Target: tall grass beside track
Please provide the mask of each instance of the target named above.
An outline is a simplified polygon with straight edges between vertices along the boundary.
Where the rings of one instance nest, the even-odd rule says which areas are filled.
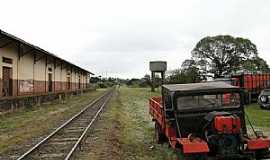
[[[148,99],[153,96],[159,95],[159,92],[152,93],[149,88],[133,88],[121,87],[114,96],[102,115],[100,119],[96,122],[94,131],[91,134],[89,140],[89,150],[84,151],[78,159],[86,160],[90,159],[101,160],[154,160],[175,160],[176,158],[172,150],[168,146],[167,144],[161,145],[156,144],[153,139],[154,131],[154,125],[148,112]]]
[[[121,105],[123,105],[122,110],[123,115],[122,118],[122,127],[123,125],[121,140],[123,144],[123,151],[125,159],[134,160],[154,160],[167,159],[171,159],[174,155],[171,149],[169,149],[167,144],[163,145],[159,145],[155,143],[153,139],[154,131],[154,124],[151,120],[149,113],[148,104],[148,99],[153,96],[159,95],[159,92],[152,93],[149,88],[122,88],[120,91],[120,97]]]

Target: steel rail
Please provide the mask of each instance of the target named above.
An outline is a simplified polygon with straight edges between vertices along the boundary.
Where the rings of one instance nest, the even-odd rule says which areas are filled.
[[[74,153],[75,151],[78,147],[82,141],[85,136],[86,136],[87,132],[95,121],[96,119],[102,111],[104,107],[107,103],[110,100],[111,96],[109,96],[102,105],[93,118],[89,124],[86,128],[83,133],[75,144],[66,157],[65,160],[70,160],[70,159]]]
[[[62,129],[72,122],[88,109],[90,107],[97,103],[97,102],[112,92],[112,90],[110,90],[108,91],[101,96],[99,97],[89,104],[78,113],[72,117],[64,123],[59,127],[56,129],[46,137],[43,139],[33,147],[26,152],[18,158],[16,159],[18,160],[22,160],[32,153],[34,151],[40,147],[40,146],[46,142],[57,133]]]

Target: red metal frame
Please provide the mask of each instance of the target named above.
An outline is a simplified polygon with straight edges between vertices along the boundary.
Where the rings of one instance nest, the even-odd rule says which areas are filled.
[[[181,146],[183,153],[188,155],[193,154],[206,154],[210,151],[207,142],[197,137],[192,137],[192,136],[180,138],[177,138],[176,129],[166,122],[165,117],[165,113],[164,108],[162,104],[162,98],[160,97],[154,97],[149,100],[149,110],[150,114],[155,122],[159,124],[161,127],[162,132],[167,138],[172,148],[175,149],[179,148]],[[244,142],[243,142],[247,147],[247,152],[251,151],[255,152],[259,150],[266,149],[270,148],[270,139],[264,138],[255,138],[251,139],[249,138]],[[232,133],[238,133],[239,131],[239,125],[241,125],[239,120],[234,118],[237,128],[231,129]],[[229,123],[227,118],[221,117],[216,121],[222,121],[226,123],[226,124]]]
[[[209,151],[208,144],[204,141],[198,138],[193,139],[187,138],[178,138],[177,141],[182,145],[183,153],[187,154],[198,153],[208,153]]]
[[[154,97],[149,100],[150,111],[149,109],[150,115],[152,115],[153,119],[154,120],[158,122],[163,130],[165,129],[165,118],[164,111],[162,103],[161,97]]]
[[[253,138],[255,139],[249,139],[247,142],[247,147],[249,150],[253,150],[268,149],[270,146],[270,139],[264,138],[255,138],[257,139]]]
[[[162,103],[162,98],[160,97],[154,97],[149,100],[149,109],[150,115],[152,115],[154,121],[160,125],[162,129],[162,131],[166,136],[172,148],[175,149],[177,148],[177,144],[181,145],[184,153],[208,153],[209,151],[209,149],[207,143],[203,140],[199,138],[191,139],[187,137],[185,138],[177,138],[176,130],[167,123],[166,124],[165,118],[165,114]]]

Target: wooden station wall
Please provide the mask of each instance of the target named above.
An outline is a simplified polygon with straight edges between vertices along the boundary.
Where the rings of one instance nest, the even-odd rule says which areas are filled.
[[[90,75],[87,71],[82,70],[77,67],[56,58],[48,54],[38,53],[35,51],[30,52],[23,55],[19,54],[18,46],[14,43],[7,46],[0,48],[0,97],[9,96],[14,96],[31,95],[48,93],[53,92],[69,91],[73,91],[82,89],[87,88],[89,81]],[[7,76],[7,74],[10,74],[10,81],[5,83],[4,82],[3,78]],[[6,87],[7,83],[9,85],[8,89],[12,91],[7,91]],[[49,80],[49,79],[51,79],[51,84]]]

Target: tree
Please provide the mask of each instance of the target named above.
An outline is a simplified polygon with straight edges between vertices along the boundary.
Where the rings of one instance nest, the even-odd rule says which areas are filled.
[[[192,59],[188,59],[184,60],[184,61],[181,66],[182,71],[183,70],[188,69],[192,67],[196,67],[196,62]]]
[[[177,69],[172,71],[172,73],[167,79],[167,83],[172,83],[170,84],[176,83],[180,84],[187,83],[192,83],[199,82],[201,80],[199,72],[199,69],[196,67],[195,62],[196,61],[188,59],[184,61],[181,66],[181,69]]]
[[[150,87],[152,84],[151,80],[151,76],[147,74],[140,80],[139,86],[142,87]]]
[[[257,49],[255,44],[253,44],[250,40],[242,38],[235,38],[229,35],[221,35],[217,36],[211,37],[206,37],[201,40],[197,43],[195,47],[192,51],[192,60],[193,58],[200,69],[204,70],[209,73],[213,73],[215,77],[221,77],[227,74],[230,74],[237,71],[237,70],[241,69],[241,64],[246,61],[249,61],[253,59],[258,57]]]
[[[146,74],[142,79],[146,81],[147,83],[151,83],[151,76],[148,74]]]
[[[91,77],[90,79],[90,83],[97,83],[101,81],[100,77]]]
[[[140,80],[141,79],[133,78],[127,82],[127,85],[130,86],[138,86],[140,82]]]
[[[178,84],[185,83],[185,81],[183,77],[182,73],[180,69],[176,69],[172,71],[171,75],[168,76],[166,80],[168,82],[166,83],[173,84]]]
[[[263,59],[259,57],[254,58],[249,60],[247,60],[241,65],[244,71],[253,72],[269,72],[270,70],[268,65],[266,61]]]
[[[195,68],[191,68],[187,70],[183,70],[179,69],[173,70],[171,75],[167,77],[166,81],[168,82],[166,83],[173,84],[178,84],[193,83],[200,82],[200,78],[198,70],[195,69]]]

